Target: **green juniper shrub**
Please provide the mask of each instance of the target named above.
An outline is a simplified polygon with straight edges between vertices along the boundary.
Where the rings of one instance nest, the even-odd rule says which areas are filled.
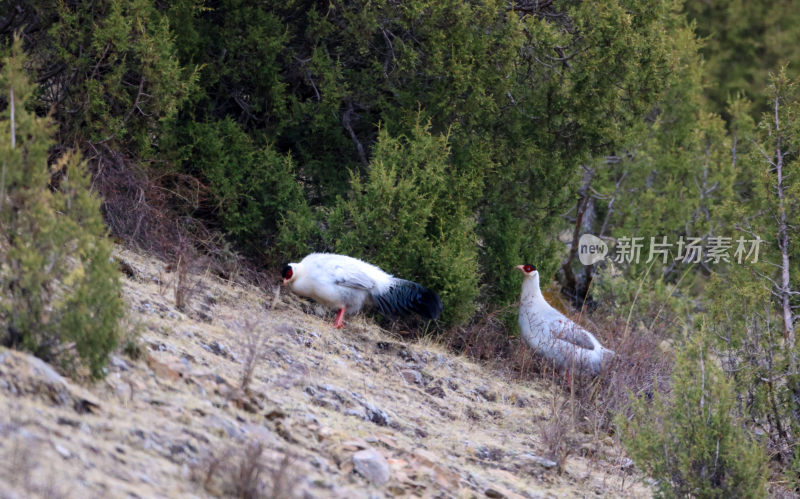
[[[0,81],[0,88],[8,103],[0,119],[0,161],[3,165],[0,180],[0,319],[4,326],[4,343],[29,350],[45,360],[59,362],[66,370],[73,370],[85,363],[93,377],[101,376],[109,352],[115,348],[118,336],[118,322],[123,313],[118,274],[100,212],[100,200],[91,192],[89,176],[86,167],[77,154],[66,153],[56,160],[52,169],[48,165],[48,149],[52,145],[53,127],[50,118],[38,117],[26,108],[35,89],[26,76],[21,42],[16,41],[4,61]]]
[[[473,217],[460,194],[472,180],[467,176],[455,176],[451,163],[447,136],[431,134],[428,126],[417,122],[410,135],[391,136],[385,129],[381,130],[365,179],[355,172],[351,176],[351,190],[347,198],[340,198],[329,219],[330,226],[326,235],[335,251],[366,259],[403,278],[414,280],[440,293],[444,308],[441,320],[448,325],[463,322],[472,315],[478,290],[477,277],[477,259]]]
[[[293,162],[289,155],[281,155],[268,145],[258,145],[232,119],[227,119],[205,123],[190,122],[185,128],[185,170],[196,176],[207,184],[213,196],[209,209],[215,212],[225,232],[244,249],[248,250],[247,244],[257,244],[259,252],[265,249],[274,259],[278,250],[293,249],[284,247],[275,240],[288,244],[288,238],[279,239],[279,233],[288,215],[294,222],[300,213],[310,216],[301,186],[296,180]],[[302,247],[304,224],[290,228],[293,237]]]
[[[650,401],[647,396],[634,401],[632,419],[618,418],[623,443],[638,466],[657,481],[656,492],[659,497],[696,497],[701,498],[766,497],[766,457],[762,446],[749,436],[734,412],[735,398],[731,383],[709,353],[707,337],[710,333],[704,327],[694,335],[678,353],[669,393],[654,393]]]

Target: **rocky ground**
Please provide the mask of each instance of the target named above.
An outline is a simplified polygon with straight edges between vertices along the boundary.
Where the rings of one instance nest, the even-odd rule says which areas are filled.
[[[111,358],[106,379],[93,383],[66,379],[46,364],[26,354],[0,348],[0,497],[183,497],[226,496],[255,497],[583,497],[606,496],[641,497],[651,495],[617,443],[608,435],[569,434],[570,454],[558,464],[550,459],[559,427],[553,424],[566,393],[548,382],[539,380],[511,381],[490,368],[455,355],[431,341],[411,342],[374,326],[368,317],[349,318],[343,331],[331,328],[330,317],[315,316],[313,306],[294,297],[227,282],[211,275],[193,276],[190,304],[183,313],[176,308],[173,290],[176,279],[163,263],[127,250],[116,252],[128,275],[124,280],[124,297],[130,308],[126,327],[139,346],[138,359],[120,351]]]

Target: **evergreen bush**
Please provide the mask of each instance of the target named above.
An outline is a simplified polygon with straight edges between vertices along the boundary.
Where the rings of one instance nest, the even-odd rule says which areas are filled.
[[[8,103],[0,119],[0,160],[2,167],[0,178],[0,318],[5,330],[0,336],[5,344],[23,348],[48,361],[56,361],[69,371],[84,363],[94,377],[100,377],[109,352],[115,348],[118,336],[118,321],[124,313],[117,270],[111,255],[111,247],[100,212],[100,200],[91,192],[89,176],[86,167],[77,154],[66,153],[56,160],[52,168],[48,166],[48,151],[52,144],[53,128],[50,119],[37,116],[26,108],[35,89],[28,80],[23,68],[24,59],[20,42],[16,41],[3,62],[0,88]]]
[[[280,155],[268,145],[258,146],[232,119],[226,119],[204,123],[191,123],[185,127],[186,169],[206,183],[213,195],[211,210],[215,211],[226,233],[242,247],[248,249],[247,244],[257,244],[260,252],[264,245],[273,258],[278,257],[274,253],[289,246],[287,237],[280,238],[277,233],[284,226],[287,215],[295,222],[300,214],[310,217],[301,186],[296,180],[293,163],[290,155]],[[303,241],[305,225],[301,224],[287,228],[296,240]],[[284,241],[284,245],[277,244],[276,240]]]
[[[326,234],[330,244],[336,251],[365,259],[400,277],[416,281],[440,294],[444,307],[441,319],[446,325],[466,321],[474,312],[474,301],[478,293],[477,253],[473,218],[461,194],[473,180],[467,175],[455,175],[452,167],[447,136],[430,134],[429,126],[417,122],[410,135],[391,136],[385,129],[381,129],[366,178],[352,172],[350,185],[351,191],[347,198],[340,198],[329,219],[329,229]]]
[[[634,402],[632,419],[619,418],[618,422],[622,429],[622,440],[637,465],[656,480],[657,495],[661,497],[683,497],[716,498],[741,497],[755,498],[766,496],[766,456],[760,444],[751,439],[734,413],[735,396],[731,383],[707,352],[706,330],[701,330],[677,355],[670,394],[654,393],[651,401],[646,396]]]

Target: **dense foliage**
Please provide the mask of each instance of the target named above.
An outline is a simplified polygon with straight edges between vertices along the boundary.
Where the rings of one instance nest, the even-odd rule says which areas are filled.
[[[458,193],[458,205],[444,209],[457,222],[442,232],[429,227],[406,235],[404,262],[428,261],[425,266],[406,264],[392,270],[423,282],[445,294],[446,325],[461,324],[473,315],[477,302],[502,306],[515,300],[518,291],[512,267],[529,260],[551,275],[560,258],[553,236],[574,192],[581,165],[624,149],[649,128],[642,118],[677,84],[694,45],[675,3],[659,1],[587,2],[573,5],[490,2],[268,2],[256,4],[234,0],[206,3],[184,0],[165,6],[145,0],[130,3],[109,0],[61,2],[19,7],[4,32],[26,25],[25,41],[35,63],[31,69],[43,84],[41,107],[52,107],[65,144],[77,142],[96,162],[112,230],[141,242],[144,215],[130,223],[118,204],[136,204],[136,192],[152,192],[120,180],[119,165],[157,182],[172,198],[166,202],[175,212],[224,230],[242,251],[264,255],[271,266],[310,250],[366,249],[357,253],[396,265],[400,260],[383,255],[374,235],[387,229],[378,213],[361,213],[363,241],[355,242],[342,217],[331,218],[362,184],[374,182],[380,144],[420,136],[419,123],[428,123],[424,133],[447,138],[447,168],[429,168],[430,186]],[[447,264],[429,261],[449,254],[425,248],[459,246]],[[360,211],[385,208],[361,203]],[[441,242],[458,231],[460,239]]]
[[[340,198],[329,218],[331,225],[343,229],[336,232],[329,244],[339,252],[363,258],[395,271],[400,275],[420,274],[423,283],[434,282],[445,306],[442,319],[447,322],[463,322],[467,320],[478,292],[477,282],[478,268],[474,222],[467,200],[470,193],[479,189],[473,177],[456,175],[447,170],[453,167],[447,136],[432,136],[427,127],[417,123],[410,137],[393,137],[381,130],[365,180],[354,173],[351,182],[351,191],[346,199]]]

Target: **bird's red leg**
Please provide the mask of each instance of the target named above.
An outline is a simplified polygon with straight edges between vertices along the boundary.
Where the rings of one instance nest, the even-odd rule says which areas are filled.
[[[333,327],[338,329],[344,327],[343,323],[343,319],[345,312],[345,307],[342,307],[338,312],[334,322]]]

